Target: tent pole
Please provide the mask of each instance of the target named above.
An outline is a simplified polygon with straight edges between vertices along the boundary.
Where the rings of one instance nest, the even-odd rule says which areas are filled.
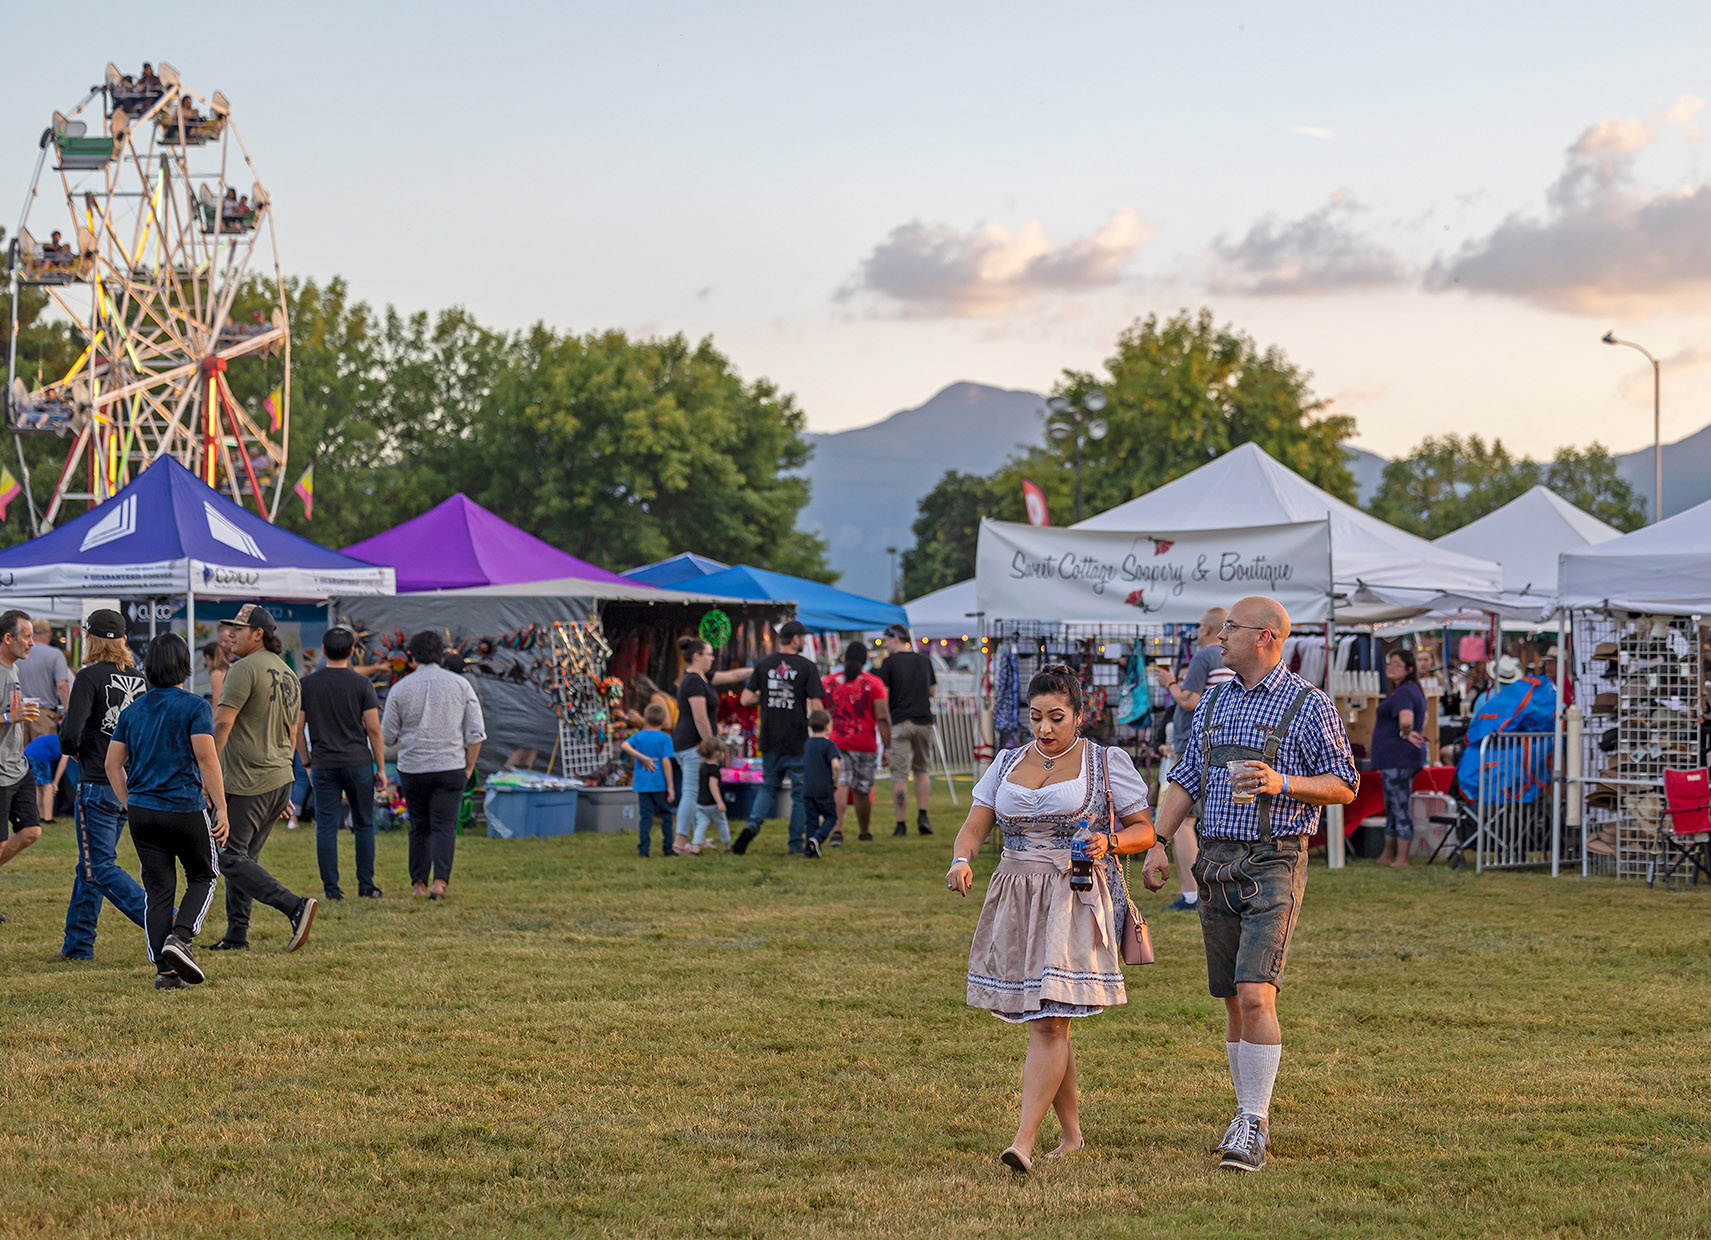
[[[187,590],[186,603],[187,623],[186,640],[191,660],[191,687],[194,691],[196,674],[199,666],[195,636],[195,602],[193,569],[187,565]]]
[[[1552,834],[1551,849],[1551,877],[1559,877],[1562,845],[1562,825],[1565,788],[1564,778],[1566,773],[1564,688],[1567,659],[1567,637],[1564,622],[1565,611],[1559,608],[1557,615],[1557,661],[1556,684],[1557,702],[1554,722]]]
[[[1334,632],[1335,618],[1335,563],[1332,545],[1332,514],[1328,511],[1326,515],[1328,575],[1327,617],[1325,625],[1326,665],[1324,689],[1336,708],[1334,663],[1336,648]],[[1345,868],[1345,836],[1343,807],[1339,805],[1327,806],[1322,818],[1322,824],[1325,835],[1327,867],[1333,870]]]
[[[151,645],[156,635],[156,615],[158,607],[158,599],[152,596],[144,600],[149,611],[149,638]]]

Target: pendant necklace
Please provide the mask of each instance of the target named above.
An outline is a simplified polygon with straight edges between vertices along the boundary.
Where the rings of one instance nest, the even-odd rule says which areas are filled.
[[[1054,769],[1058,757],[1063,755],[1047,755],[1036,740],[1033,744],[1034,748],[1041,758],[1043,767],[1048,772]],[[1074,747],[1073,743],[1072,746],[1065,750],[1064,754]]]

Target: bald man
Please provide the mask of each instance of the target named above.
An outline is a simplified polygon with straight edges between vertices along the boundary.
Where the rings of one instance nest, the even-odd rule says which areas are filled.
[[[1197,820],[1199,909],[1207,960],[1210,993],[1226,1003],[1226,1046],[1238,1112],[1215,1151],[1222,1167],[1250,1172],[1264,1168],[1269,1140],[1269,1108],[1281,1055],[1281,1032],[1276,1013],[1276,994],[1304,892],[1308,839],[1318,828],[1322,806],[1352,802],[1359,782],[1345,728],[1329,697],[1280,665],[1282,645],[1291,628],[1286,610],[1274,599],[1253,595],[1234,604],[1218,635],[1224,662],[1235,678],[1208,690],[1195,712],[1191,736],[1177,737],[1178,761],[1170,772],[1155,824],[1158,841],[1142,866],[1150,888],[1161,885],[1168,870],[1163,849],[1188,817]]]

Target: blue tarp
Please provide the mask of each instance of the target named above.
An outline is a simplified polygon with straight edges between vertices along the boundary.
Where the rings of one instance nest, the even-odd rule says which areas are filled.
[[[657,588],[675,588],[686,583],[696,583],[703,577],[726,570],[732,566],[709,558],[686,552],[655,563],[628,570],[622,575],[639,583]],[[695,589],[697,585],[691,584],[688,588]]]
[[[346,556],[279,527],[215,491],[172,458],[162,456],[108,501],[47,533],[0,553],[0,588],[27,594],[82,596],[176,595],[191,592],[206,597],[319,599],[343,594],[392,594],[393,570]]]
[[[1491,693],[1470,723],[1466,737],[1466,747],[1458,765],[1457,777],[1463,796],[1472,801],[1478,798],[1482,770],[1480,742],[1497,733],[1554,733],[1557,698],[1554,685],[1544,679],[1524,678]],[[1554,740],[1545,738],[1516,747],[1504,748],[1493,758],[1488,753],[1484,768],[1489,803],[1517,802],[1530,804],[1549,790]]]
[[[674,576],[662,581],[651,575],[657,570],[664,574],[687,573],[696,566],[688,561],[713,564],[702,557],[683,555],[624,574],[643,583],[659,587],[682,583],[700,593],[757,601],[790,602],[797,604],[797,617],[810,631],[876,631],[895,623],[907,624],[907,614],[903,607],[874,600],[813,581],[750,566],[740,565],[693,577]]]

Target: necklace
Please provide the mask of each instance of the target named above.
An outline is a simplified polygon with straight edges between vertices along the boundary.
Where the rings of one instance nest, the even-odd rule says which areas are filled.
[[[1047,772],[1052,771],[1055,767],[1058,757],[1064,756],[1078,744],[1081,738],[1077,738],[1077,741],[1058,755],[1048,755],[1041,749],[1037,740],[1032,743],[1034,748],[1041,758],[1043,767]]]

